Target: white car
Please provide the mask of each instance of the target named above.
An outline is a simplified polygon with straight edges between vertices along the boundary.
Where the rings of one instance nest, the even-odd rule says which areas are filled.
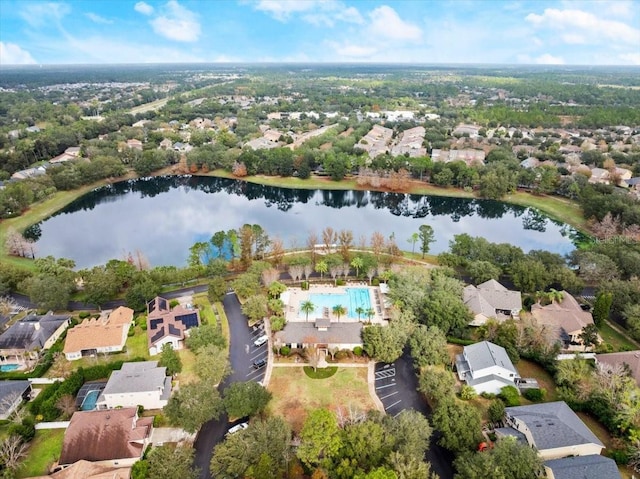
[[[242,430],[248,428],[248,423],[246,422],[242,423],[240,423],[232,427],[228,430],[227,435],[230,435]]]
[[[259,347],[261,346],[268,341],[268,337],[267,335],[263,335],[259,337],[254,341],[254,345],[257,347]]]

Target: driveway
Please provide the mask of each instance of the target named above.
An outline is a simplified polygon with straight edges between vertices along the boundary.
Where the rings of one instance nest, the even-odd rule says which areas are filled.
[[[257,370],[253,369],[253,361],[258,359],[267,358],[268,352],[268,342],[257,348],[253,343],[263,332],[263,324],[249,329],[246,317],[242,314],[241,306],[235,293],[228,293],[223,300],[224,309],[229,323],[230,333],[230,350],[229,359],[232,372],[222,383],[219,388],[221,392],[233,382],[262,381],[267,367]],[[233,425],[228,423],[228,418],[225,413],[218,421],[210,421],[203,425],[196,438],[194,446],[196,452],[194,463],[201,471],[200,478],[205,479],[211,478],[209,471],[209,466],[214,446],[223,440],[227,430]]]
[[[392,364],[376,363],[375,374],[375,388],[377,396],[381,401],[387,414],[396,416],[406,409],[413,409],[420,412],[430,419],[432,412],[425,400],[418,391],[418,379],[414,369],[411,357],[406,353]],[[433,433],[430,448],[427,452],[427,459],[431,464],[432,470],[438,474],[441,479],[453,479],[453,473],[452,465],[453,457],[451,453],[436,444],[438,439],[438,433]]]

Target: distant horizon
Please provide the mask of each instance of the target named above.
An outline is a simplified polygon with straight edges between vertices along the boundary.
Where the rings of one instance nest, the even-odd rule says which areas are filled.
[[[435,0],[429,1],[385,0],[112,0],[108,2],[89,0],[1,0],[0,33],[0,66],[26,65],[175,64],[317,64],[335,63],[344,64],[432,64],[622,66],[640,65],[640,0]]]

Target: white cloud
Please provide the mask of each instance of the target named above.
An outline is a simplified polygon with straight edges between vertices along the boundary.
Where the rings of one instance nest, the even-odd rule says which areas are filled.
[[[619,57],[624,63],[634,65],[640,65],[640,53],[628,53],[626,54],[620,54]]]
[[[587,39],[583,35],[575,33],[566,33],[561,36],[561,37],[564,42],[568,44],[585,44],[587,43]]]
[[[154,8],[150,5],[144,2],[145,1],[141,1],[137,3],[136,3],[134,7],[134,10],[144,15],[150,15],[154,12]]]
[[[24,5],[18,14],[32,27],[40,27],[50,23],[51,20],[58,21],[60,20],[71,11],[70,6],[64,3],[50,2],[44,3],[33,3]]]
[[[335,51],[336,55],[340,57],[363,59],[361,58],[372,58],[377,53],[377,49],[371,45],[367,46],[357,45],[348,42],[344,43],[340,43],[331,41],[327,41],[326,44]]]
[[[375,36],[388,39],[408,41],[419,41],[422,36],[422,30],[417,26],[401,19],[397,12],[389,6],[384,5],[374,9],[369,14],[371,22],[369,26],[370,33]]]
[[[182,42],[193,42],[197,41],[201,33],[201,27],[196,14],[181,5],[175,0],[170,0],[164,7],[161,15],[151,20],[150,23],[156,33],[169,39]]]
[[[563,58],[556,56],[554,56],[548,53],[545,53],[535,59],[535,63],[539,64],[554,65],[560,65],[565,64],[565,62]]]
[[[85,16],[95,23],[102,24],[113,24],[113,21],[91,12],[87,12],[89,13],[85,13]]]
[[[332,27],[339,22],[362,24],[364,20],[356,7],[347,7],[343,2],[336,0],[260,0],[254,4],[254,9],[264,12],[281,22],[286,22],[297,15],[305,22],[318,26]]]
[[[582,35],[593,43],[601,43],[605,40],[608,40],[630,44],[636,46],[640,45],[640,30],[632,27],[625,23],[620,21],[605,19],[592,13],[580,10],[569,9],[563,10],[549,8],[551,9],[545,9],[542,15],[531,13],[525,17],[526,21],[539,28],[547,28],[564,31],[578,29],[578,32],[574,31],[574,35]]]
[[[262,11],[270,15],[278,21],[285,22],[289,20],[294,14],[304,12],[312,11],[318,6],[318,2],[311,0],[304,1],[294,0],[259,0],[254,7],[257,11]]]
[[[25,64],[35,64],[36,62],[28,51],[22,49],[19,45],[12,43],[7,43],[0,41],[0,64],[4,65]]]

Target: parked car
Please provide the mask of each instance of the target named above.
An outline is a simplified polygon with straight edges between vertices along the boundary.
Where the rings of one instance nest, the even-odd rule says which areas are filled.
[[[263,335],[259,337],[254,341],[254,345],[257,347],[259,347],[261,346],[268,341],[268,337],[267,335]]]
[[[246,429],[248,427],[248,423],[246,422],[242,422],[244,423],[240,423],[232,427],[228,430],[227,435],[230,435],[242,430]]]
[[[267,364],[267,360],[265,359],[258,359],[253,362],[253,366],[255,369],[259,369],[263,367]]]

